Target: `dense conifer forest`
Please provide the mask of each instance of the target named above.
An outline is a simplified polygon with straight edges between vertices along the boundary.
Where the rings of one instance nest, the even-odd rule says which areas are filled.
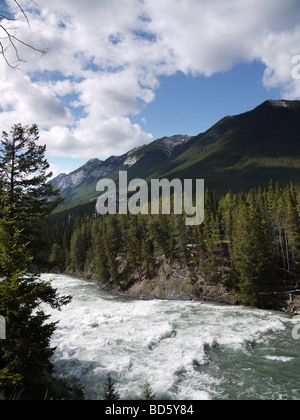
[[[141,215],[121,215],[73,217],[71,213],[65,220],[53,217],[45,228],[45,235],[53,244],[48,256],[50,270],[84,275],[92,273],[101,283],[126,290],[132,278],[133,273],[151,279],[157,271],[156,256],[162,256],[192,270],[197,269],[201,276],[211,282],[220,282],[225,276],[228,288],[237,291],[243,302],[260,307],[267,307],[273,292],[283,292],[297,286],[300,277],[300,195],[291,182],[284,190],[271,181],[268,190],[254,189],[247,193],[234,194],[230,192],[221,198],[217,197],[215,193],[207,190],[205,196],[205,219],[203,224],[199,226],[186,227],[184,216],[172,215],[168,216],[160,215],[145,216]],[[124,261],[127,268],[120,273],[120,261]]]

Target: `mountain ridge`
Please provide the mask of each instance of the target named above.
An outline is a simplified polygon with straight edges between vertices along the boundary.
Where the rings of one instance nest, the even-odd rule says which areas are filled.
[[[62,196],[66,199],[61,208],[89,202],[96,194],[96,183],[102,178],[108,177],[117,182],[119,171],[124,170],[128,171],[128,179],[141,178],[149,181],[153,178],[205,179],[206,185],[221,195],[230,190],[237,191],[246,190],[256,186],[264,187],[269,183],[270,179],[285,184],[292,180],[300,186],[300,101],[276,100],[268,100],[249,111],[238,115],[226,116],[205,132],[191,137],[185,134],[171,136],[158,139],[146,145],[137,147],[121,156],[112,156],[104,161],[95,158],[90,160],[84,165],[68,175],[62,173],[51,181],[54,186],[62,189]]]
[[[171,157],[178,146],[182,146],[190,137],[186,135],[176,135],[171,137],[164,137],[144,146],[137,147],[120,156],[111,156],[107,160],[102,161],[96,158],[91,159],[82,166],[69,174],[61,174],[54,178],[51,182],[55,188],[61,188],[63,196],[67,204],[76,201],[76,190],[83,188],[85,189],[86,200],[93,198],[96,191],[96,184],[99,179],[104,178],[109,175],[117,177],[114,173],[117,169],[124,170],[129,170],[137,165],[141,161],[145,161],[145,155],[147,155],[146,160],[150,161],[149,156],[154,153],[156,158],[162,162]],[[90,184],[94,182],[93,191],[90,190]],[[75,191],[75,200],[74,198]]]

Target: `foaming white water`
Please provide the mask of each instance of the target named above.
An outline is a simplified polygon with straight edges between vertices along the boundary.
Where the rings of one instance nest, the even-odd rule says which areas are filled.
[[[265,356],[267,360],[268,359],[274,361],[284,362],[285,363],[289,362],[293,360],[293,358],[287,357],[271,356]]]
[[[160,399],[205,399],[226,398],[231,394],[231,385],[225,393],[226,383],[235,372],[231,372],[234,363],[241,364],[241,374],[236,380],[237,393],[242,383],[246,386],[247,377],[253,357],[260,357],[251,353],[253,346],[260,345],[267,353],[258,359],[269,363],[281,360],[287,362],[294,359],[285,354],[273,356],[268,344],[270,338],[277,334],[284,334],[290,324],[289,318],[271,311],[263,311],[239,307],[230,307],[198,302],[163,301],[143,301],[118,298],[100,291],[95,284],[65,276],[43,275],[45,280],[55,277],[53,284],[58,289],[60,294],[71,294],[73,298],[72,302],[60,312],[51,310],[52,320],[60,322],[52,340],[52,345],[57,348],[52,360],[57,375],[65,378],[70,383],[77,381],[84,389],[86,399],[101,399],[106,378],[108,371],[112,375],[122,399],[134,399],[141,398],[143,383],[148,380]]]

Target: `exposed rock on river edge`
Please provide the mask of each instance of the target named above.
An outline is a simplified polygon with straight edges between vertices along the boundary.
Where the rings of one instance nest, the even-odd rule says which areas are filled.
[[[171,262],[165,258],[161,258],[160,261],[157,261],[159,268],[156,275],[149,279],[145,274],[136,272],[127,279],[126,284],[116,285],[109,283],[104,284],[99,282],[96,275],[91,268],[83,273],[76,273],[68,271],[64,274],[96,282],[101,290],[106,291],[115,295],[122,296],[134,299],[149,300],[156,299],[167,300],[200,301],[230,305],[245,305],[245,303],[240,297],[237,291],[229,288],[226,276],[221,276],[217,279],[203,279],[197,270],[192,271],[187,267],[184,268],[175,263]],[[283,312],[293,315],[300,315],[300,297],[294,297],[292,301],[287,293],[273,293],[270,297],[269,305],[265,309],[277,310]],[[124,262],[120,258],[119,265],[119,273],[122,274],[124,267]]]

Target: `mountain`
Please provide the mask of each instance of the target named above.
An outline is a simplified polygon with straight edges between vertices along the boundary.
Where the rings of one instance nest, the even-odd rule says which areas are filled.
[[[119,157],[113,156],[104,161],[97,159],[93,159],[89,161],[83,166],[68,175],[64,174],[59,175],[51,181],[55,188],[61,188],[61,195],[65,200],[62,207],[68,207],[78,204],[83,204],[95,198],[96,193],[96,184],[102,178],[109,177],[117,182],[120,170],[128,171],[130,180],[137,177],[145,179],[151,176],[154,168],[162,166],[169,159],[186,150],[187,144],[190,138],[185,135],[177,135],[172,137],[165,137],[155,141],[148,145],[138,147]]]
[[[62,174],[51,181],[56,187],[62,188],[62,195],[66,200],[61,209],[88,202],[97,196],[96,185],[100,178],[108,177],[117,182],[119,171],[128,170],[128,179],[141,178],[149,181],[154,178],[205,179],[206,186],[214,190],[219,194],[223,194],[230,190],[237,192],[259,186],[266,187],[271,179],[285,185],[292,180],[295,184],[300,186],[300,101],[290,101],[282,100],[278,101],[268,100],[251,111],[235,116],[227,116],[205,132],[193,137],[182,135],[162,138],[144,146],[136,148],[119,157],[114,156],[104,161],[93,159],[88,162],[82,167],[68,175]]]
[[[164,176],[168,178],[204,178],[207,186],[221,195],[230,189],[234,192],[238,192],[258,186],[266,187],[270,180],[278,181],[282,185],[286,185],[291,179],[300,186],[300,101],[270,101],[265,102],[253,110],[243,114],[224,118],[209,130],[191,139],[188,149],[179,156],[169,161],[162,172],[160,171],[153,173],[153,177]]]

